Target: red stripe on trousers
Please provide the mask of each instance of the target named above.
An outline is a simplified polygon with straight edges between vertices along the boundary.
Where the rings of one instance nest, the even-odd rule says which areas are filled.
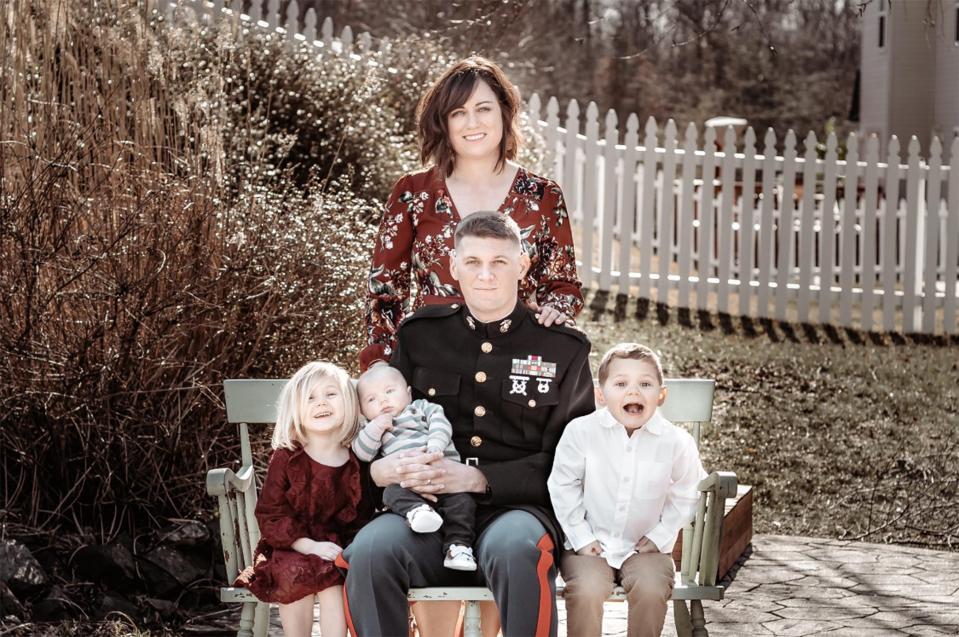
[[[554,561],[552,552],[554,547],[551,537],[548,533],[543,535],[536,546],[541,552],[537,565],[537,578],[540,590],[539,611],[535,637],[548,637],[550,631],[552,616],[551,610],[553,601],[548,580],[548,572]]]
[[[343,603],[346,621],[349,632],[355,637],[358,635],[353,623],[350,611],[347,593],[347,588],[344,582],[343,589]],[[342,551],[334,560],[335,565],[343,569],[349,570],[349,565],[343,557]]]

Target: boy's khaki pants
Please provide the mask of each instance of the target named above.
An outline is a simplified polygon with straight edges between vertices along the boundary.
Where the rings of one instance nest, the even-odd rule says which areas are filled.
[[[628,607],[628,637],[658,637],[662,631],[668,604],[673,589],[675,569],[672,555],[661,553],[635,554],[629,557],[618,570],[613,568],[601,557],[578,555],[572,551],[564,551],[561,560],[561,572],[566,585],[564,596],[567,615],[567,637],[599,637],[602,633],[603,604],[610,594],[616,582],[620,583],[626,592]]]

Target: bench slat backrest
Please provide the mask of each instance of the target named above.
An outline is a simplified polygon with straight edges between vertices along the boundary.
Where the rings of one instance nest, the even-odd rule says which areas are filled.
[[[693,423],[692,434],[698,447],[700,443],[701,432],[702,426],[706,426],[711,422],[715,381],[711,379],[665,379],[664,383],[668,389],[666,401],[661,408],[664,417],[674,423]]]

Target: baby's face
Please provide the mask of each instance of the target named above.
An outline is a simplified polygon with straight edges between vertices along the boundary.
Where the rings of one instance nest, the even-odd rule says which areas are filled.
[[[409,387],[400,374],[387,373],[376,375],[359,382],[358,391],[361,410],[365,418],[369,420],[387,412],[395,417],[411,403],[411,395]]]

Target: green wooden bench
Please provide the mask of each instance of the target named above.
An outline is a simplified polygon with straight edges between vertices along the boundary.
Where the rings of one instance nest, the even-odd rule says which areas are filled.
[[[257,483],[253,463],[249,431],[250,425],[272,425],[276,415],[276,402],[285,380],[244,380],[225,380],[224,387],[228,422],[238,424],[241,456],[239,469],[219,468],[207,473],[207,492],[218,499],[221,537],[228,582],[234,581],[238,573],[252,563],[252,552],[260,537],[254,514],[257,495]],[[702,601],[723,599],[724,589],[717,581],[725,500],[736,496],[737,482],[735,474],[727,472],[713,472],[698,485],[701,494],[695,521],[683,530],[681,569],[677,572],[673,594],[675,622],[679,636],[707,637]],[[662,409],[665,416],[675,423],[690,423],[692,433],[698,445],[703,428],[711,421],[714,381],[701,379],[667,379],[668,397]],[[480,637],[479,602],[493,600],[490,590],[483,587],[430,587],[409,590],[409,600],[461,600],[466,602],[464,637]],[[220,589],[222,602],[243,603],[238,633],[238,637],[264,637],[268,630],[269,605],[258,601],[247,589],[227,586]],[[615,601],[625,601],[625,592],[618,586],[609,599]],[[556,594],[561,595],[563,587],[559,580]]]

